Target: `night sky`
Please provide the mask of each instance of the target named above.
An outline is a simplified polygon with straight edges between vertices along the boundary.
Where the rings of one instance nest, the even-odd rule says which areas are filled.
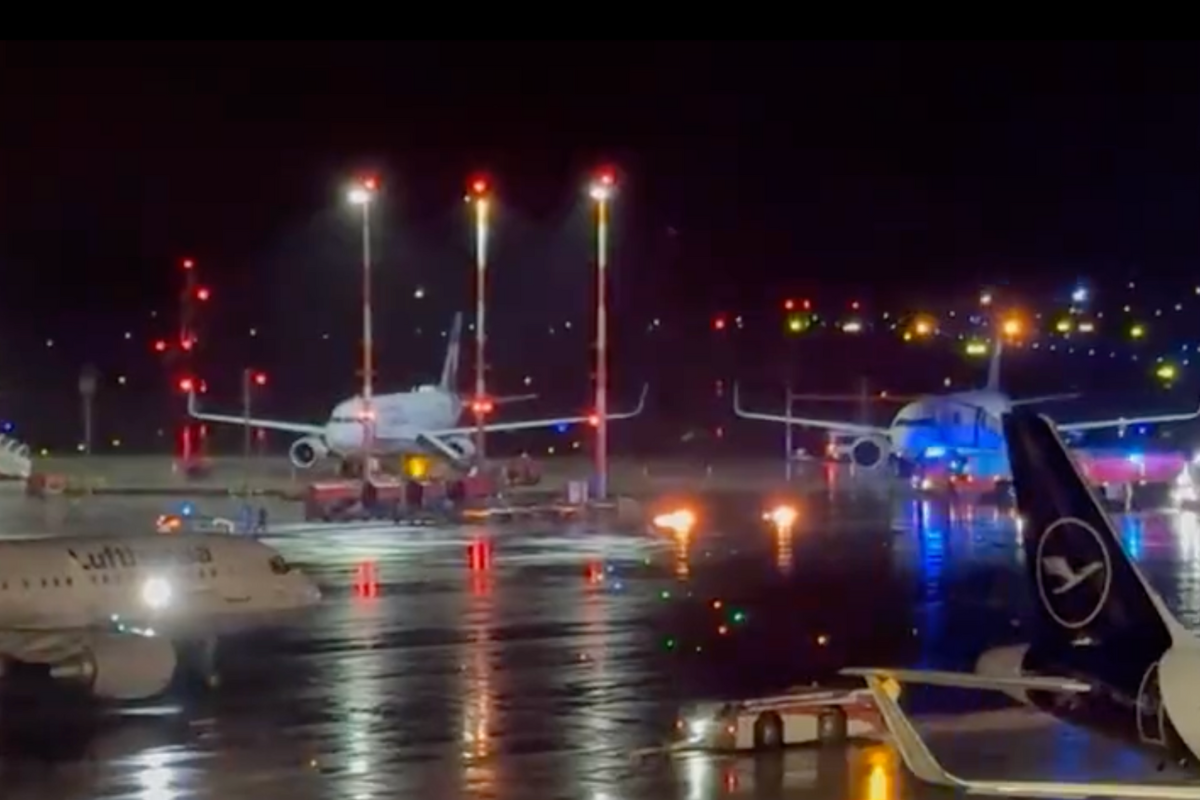
[[[215,295],[205,335],[215,385],[250,358],[279,375],[290,399],[275,398],[279,411],[323,415],[333,394],[351,391],[358,321],[357,226],[342,198],[349,179],[370,172],[384,182],[379,229],[380,359],[383,379],[409,383],[435,373],[442,354],[437,333],[472,302],[469,221],[462,196],[468,177],[485,170],[499,191],[492,291],[497,380],[512,380],[534,351],[586,395],[579,368],[590,329],[591,228],[584,186],[598,164],[615,165],[622,185],[615,205],[614,300],[630,385],[647,371],[630,339],[653,317],[706,319],[716,308],[765,309],[790,291],[860,296],[875,304],[976,293],[982,282],[1055,292],[1078,280],[1191,283],[1200,242],[1200,51],[1194,45],[912,44],[608,44],[581,44],[0,44],[0,389],[21,410],[72,384],[82,363],[133,373],[153,336],[169,332],[180,257],[195,257]],[[576,321],[558,351],[543,344],[547,324]],[[328,332],[328,353],[311,345]]]

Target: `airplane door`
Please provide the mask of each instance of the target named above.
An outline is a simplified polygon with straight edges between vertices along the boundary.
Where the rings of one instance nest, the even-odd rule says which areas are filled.
[[[1138,737],[1145,743],[1166,746],[1164,710],[1159,679],[1159,662],[1155,661],[1147,670],[1141,681],[1136,705],[1138,718]]]

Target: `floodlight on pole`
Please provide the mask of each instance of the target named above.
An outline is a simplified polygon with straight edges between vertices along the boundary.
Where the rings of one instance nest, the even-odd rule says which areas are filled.
[[[378,181],[372,177],[367,177],[351,188],[347,196],[350,203],[362,209],[361,223],[362,235],[362,271],[363,275],[362,296],[363,351],[362,355],[363,449],[363,478],[370,478],[374,440],[373,409],[373,338],[371,272],[370,221],[370,208],[378,192]]]
[[[615,178],[611,170],[602,170],[594,178],[589,188],[589,194],[596,206],[597,264],[596,325],[596,371],[594,416],[596,420],[595,442],[596,496],[598,500],[607,500],[608,478],[607,394],[608,390],[607,349],[607,283],[609,216],[609,206],[615,191]]]
[[[486,375],[486,292],[487,250],[489,235],[490,189],[487,178],[476,177],[471,181],[469,200],[474,204],[475,230],[476,300],[475,333],[476,350],[475,357],[475,386],[473,408],[476,426],[476,458],[482,465],[486,458],[486,441],[485,416],[491,405],[487,400]]]

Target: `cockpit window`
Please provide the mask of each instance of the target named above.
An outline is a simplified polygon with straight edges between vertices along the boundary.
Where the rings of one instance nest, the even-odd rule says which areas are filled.
[[[271,570],[274,574],[285,574],[289,572],[291,568],[282,556],[277,555],[271,558],[269,563]]]

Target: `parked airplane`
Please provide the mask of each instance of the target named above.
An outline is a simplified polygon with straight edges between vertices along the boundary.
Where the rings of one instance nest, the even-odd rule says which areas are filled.
[[[457,463],[468,461],[476,451],[472,438],[477,428],[473,425],[458,425],[465,405],[455,389],[458,369],[462,318],[461,313],[455,317],[440,381],[437,385],[422,385],[412,391],[376,395],[372,401],[375,455],[401,455],[411,453],[434,453]],[[193,392],[189,397],[189,415],[198,420],[291,432],[302,435],[290,446],[289,457],[294,466],[304,469],[312,467],[318,460],[331,454],[344,459],[362,459],[364,438],[364,406],[360,395],[337,403],[324,424],[313,424],[235,415],[199,412]],[[532,429],[584,423],[596,424],[593,416],[568,416],[562,417],[486,424],[483,429],[489,433]],[[635,417],[643,410],[647,391],[644,387],[639,403],[633,411],[607,415],[609,421]],[[530,398],[533,394],[489,400],[494,404]]]
[[[1182,626],[1123,549],[1120,540],[1048,419],[1020,409],[1005,416],[1004,429],[1012,464],[1018,509],[1024,520],[1022,544],[1039,625],[1032,643],[987,650],[977,662],[975,673],[855,668],[844,672],[865,676],[905,763],[918,778],[972,794],[1038,797],[1107,797],[1200,799],[1200,785],[1031,782],[1008,780],[967,780],[949,773],[936,760],[886,688],[890,677],[894,681],[997,691],[1068,722],[1123,739],[1154,754],[1163,768],[1168,759],[1200,775],[1200,707],[1194,688],[1200,669],[1200,641]]]
[[[219,634],[272,623],[282,615],[314,606],[321,598],[316,584],[273,549],[248,537],[197,534],[183,537],[147,536],[97,536],[0,541],[0,675],[23,664],[44,665],[52,678],[84,685],[99,699],[136,700],[155,696],[167,688],[185,654],[194,656],[206,682],[215,682],[215,649]]]
[[[921,396],[901,407],[888,427],[851,422],[748,411],[741,406],[738,387],[734,386],[734,412],[742,418],[818,428],[858,437],[849,448],[854,464],[873,470],[893,458],[902,471],[918,464],[941,463],[962,463],[971,456],[991,456],[989,472],[998,475],[1009,475],[1000,416],[1014,408],[1042,402],[1074,398],[1077,394],[1060,394],[1017,399],[1010,398],[1000,390],[1000,364],[1002,345],[997,343],[990,363],[987,383],[980,390]],[[1199,409],[1188,413],[1109,419],[1058,424],[1059,431],[1071,433],[1133,425],[1186,421],[1200,417]]]

